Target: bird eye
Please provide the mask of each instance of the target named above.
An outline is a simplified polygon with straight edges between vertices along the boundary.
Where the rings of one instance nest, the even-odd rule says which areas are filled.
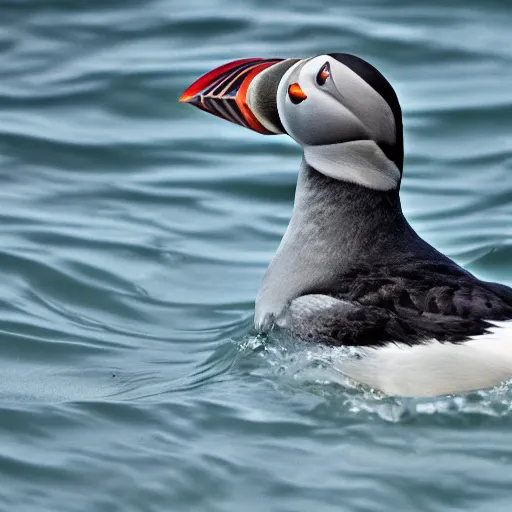
[[[318,85],[323,86],[326,82],[327,79],[330,75],[330,67],[329,62],[326,62],[322,67],[317,74],[316,79]]]

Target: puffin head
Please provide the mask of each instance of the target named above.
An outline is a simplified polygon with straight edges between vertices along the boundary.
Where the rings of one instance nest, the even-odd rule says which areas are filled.
[[[305,161],[312,167],[329,177],[359,184],[376,190],[393,190],[399,188],[403,166],[403,142],[401,109],[393,87],[375,67],[358,57],[343,53],[333,53],[304,59],[242,59],[221,66],[201,77],[184,92],[180,100],[223,118],[264,134],[287,134],[303,147]]]

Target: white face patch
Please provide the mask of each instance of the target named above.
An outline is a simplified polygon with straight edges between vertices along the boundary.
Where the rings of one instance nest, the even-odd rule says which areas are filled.
[[[397,187],[400,181],[401,174],[398,168],[379,148],[380,144],[392,146],[396,143],[396,129],[393,112],[385,100],[371,86],[348,67],[330,56],[323,55],[311,59],[299,61],[286,72],[280,82],[277,93],[277,105],[281,122],[290,136],[304,147],[306,161],[317,170],[332,178],[349,181],[380,190],[389,190]],[[307,97],[298,103],[291,100],[288,90],[292,84],[297,84]],[[319,80],[319,74],[323,68],[328,70],[327,76]]]

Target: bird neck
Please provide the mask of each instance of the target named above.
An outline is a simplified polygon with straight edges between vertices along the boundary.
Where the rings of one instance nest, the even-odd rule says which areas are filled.
[[[429,246],[419,238],[404,218],[397,189],[386,191],[372,189],[353,183],[332,178],[314,169],[304,159],[300,169],[292,217],[279,248],[264,277],[256,302],[255,324],[257,328],[266,331],[288,303],[296,297],[309,293],[327,293],[335,289],[340,277],[350,269],[359,265],[388,261],[410,252],[411,247]]]
[[[326,176],[340,181],[352,183],[377,191],[391,191],[399,189],[401,178],[401,172],[397,165],[387,156],[379,145],[374,140],[354,140],[340,143],[304,146],[304,159],[306,163]]]

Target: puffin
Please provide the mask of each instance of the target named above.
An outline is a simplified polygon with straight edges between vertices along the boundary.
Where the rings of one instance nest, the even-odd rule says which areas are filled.
[[[404,160],[402,112],[396,93],[387,79],[371,63],[348,53],[331,53],[307,58],[247,58],[227,63],[203,75],[185,90],[180,101],[262,134],[287,134],[303,148],[292,216],[278,249],[265,274],[256,299],[254,325],[260,333],[267,334],[274,330],[301,341],[341,348],[336,368],[351,380],[389,395],[421,397],[457,394],[492,388],[512,379],[512,289],[506,285],[480,280],[422,239],[406,220],[401,206],[400,191]]]

